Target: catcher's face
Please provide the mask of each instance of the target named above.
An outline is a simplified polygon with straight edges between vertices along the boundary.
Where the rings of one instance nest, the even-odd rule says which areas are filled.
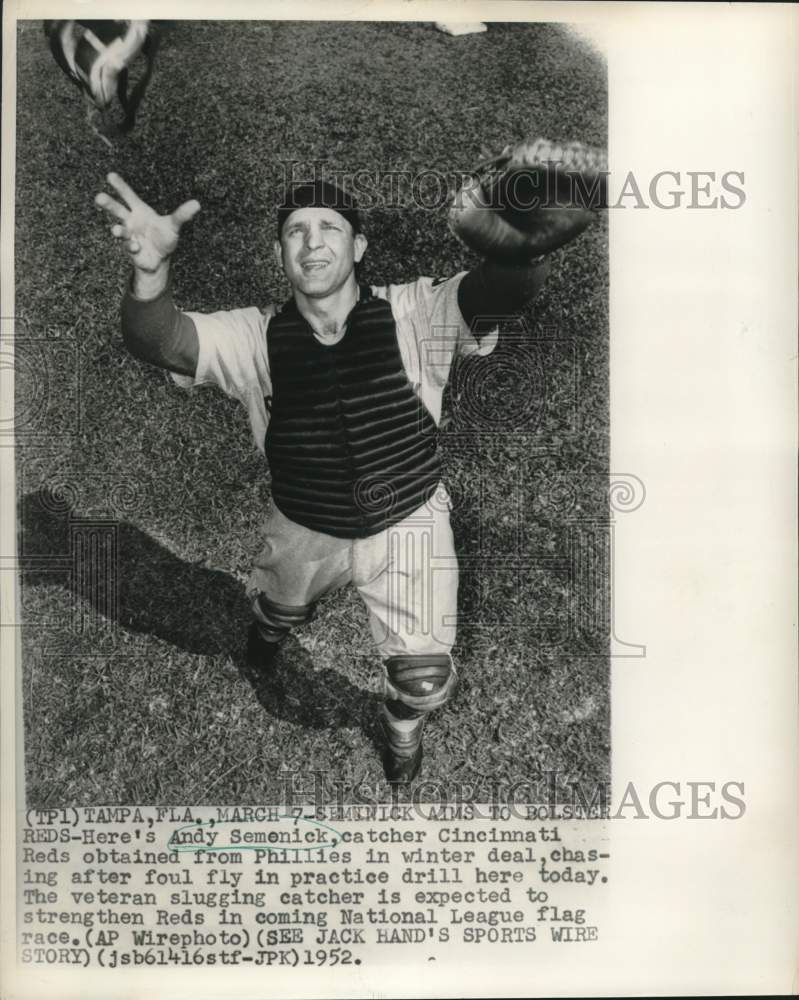
[[[363,234],[354,234],[350,223],[334,209],[308,207],[297,210],[290,215],[283,226],[280,241],[275,243],[276,256],[294,290],[308,297],[321,298],[334,294],[350,280],[354,280],[354,269],[366,250],[367,242]]]

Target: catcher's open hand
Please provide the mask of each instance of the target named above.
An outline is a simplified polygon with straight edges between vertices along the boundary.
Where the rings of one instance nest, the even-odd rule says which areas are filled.
[[[504,148],[500,155],[480,164],[455,197],[449,216],[451,229],[465,244],[486,258],[508,263],[523,263],[562,246],[580,234],[594,220],[596,210],[607,205],[607,162],[603,152],[578,143],[554,144],[542,139]]]
[[[95,203],[117,221],[111,227],[111,233],[117,239],[123,241],[135,269],[148,274],[156,272],[172,254],[177,246],[181,227],[198,213],[201,207],[195,199],[181,204],[172,214],[160,215],[138,197],[126,182],[118,174],[110,173],[106,178],[121,200],[116,199],[105,193],[97,193]]]

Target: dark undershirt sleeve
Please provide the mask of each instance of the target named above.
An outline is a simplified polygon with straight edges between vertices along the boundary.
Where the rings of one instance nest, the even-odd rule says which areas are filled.
[[[175,306],[170,283],[156,299],[143,300],[134,296],[129,284],[123,297],[121,309],[121,321],[123,341],[131,354],[136,358],[180,374],[194,376],[196,371],[199,343],[194,321]]]
[[[513,317],[538,295],[548,274],[548,263],[538,260],[520,265],[508,265],[486,260],[465,275],[458,288],[458,305],[465,321],[476,338],[484,336],[496,327],[498,320]]]

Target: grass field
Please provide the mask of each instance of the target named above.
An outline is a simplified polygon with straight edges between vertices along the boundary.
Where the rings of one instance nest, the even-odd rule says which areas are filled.
[[[27,22],[18,33],[16,267],[19,554],[22,571],[23,675],[27,796],[30,805],[254,803],[282,800],[287,772],[296,772],[297,799],[313,797],[314,770],[330,798],[334,780],[366,799],[389,799],[375,742],[380,669],[357,594],[350,588],[324,599],[314,622],[289,640],[272,677],[254,675],[242,658],[248,614],[243,588],[270,498],[267,467],[251,441],[244,410],[211,389],[185,393],[126,353],[119,334],[119,302],[128,271],[92,198],[112,168],[161,211],[196,196],[204,208],[185,233],[175,268],[177,301],[186,308],[209,310],[284,300],[288,289],[273,260],[274,214],[289,161],[324,161],[326,172],[465,172],[489,149],[533,135],[607,144],[606,71],[602,61],[560,26],[495,24],[486,34],[452,39],[424,23],[176,23],[169,25],[135,131],[110,150],[88,129],[81,97],[53,64],[37,22]],[[496,786],[542,782],[547,771],[588,786],[609,779],[609,673],[607,625],[608,314],[607,228],[605,220],[554,257],[549,285],[524,317],[522,344],[513,323],[492,358],[465,361],[454,375],[446,402],[442,442],[462,572],[456,657],[462,682],[455,698],[429,726],[420,798],[485,800]],[[445,205],[428,209],[401,198],[365,213],[370,245],[362,278],[379,284],[452,274],[476,262],[447,230]]]

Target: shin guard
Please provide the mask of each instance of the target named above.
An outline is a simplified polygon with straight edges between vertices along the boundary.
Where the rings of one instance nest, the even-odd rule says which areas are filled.
[[[445,704],[451,695],[458,677],[449,654],[428,654],[423,655],[406,655],[390,657],[385,662],[385,694],[387,707],[397,719],[416,719]]]
[[[264,641],[276,643],[282,641],[294,627],[304,624],[312,619],[315,605],[284,605],[273,601],[262,593],[255,593],[252,598],[252,610],[259,633]]]

